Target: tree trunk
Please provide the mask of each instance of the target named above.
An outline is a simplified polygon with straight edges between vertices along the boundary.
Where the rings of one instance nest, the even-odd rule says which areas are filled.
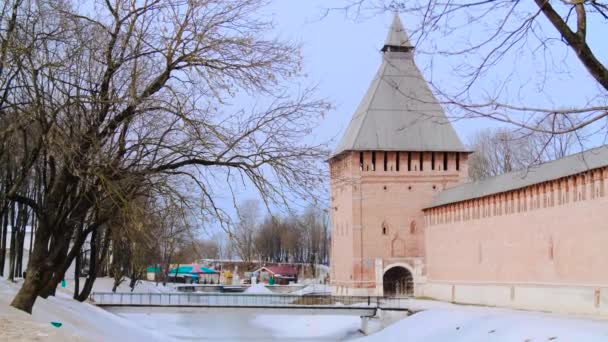
[[[68,257],[68,252],[69,242],[64,243],[56,257],[50,260],[51,265],[51,269],[50,276],[44,283],[45,284],[41,290],[39,294],[42,298],[47,298],[55,295],[56,289],[60,282],[65,279],[65,274],[67,270],[71,264],[75,256]],[[59,246],[54,248],[60,248]]]
[[[98,249],[99,241],[100,229],[95,229],[92,234],[91,243],[90,261],[89,273],[86,279],[81,293],[75,299],[82,302],[86,300],[89,297],[98,274],[98,268],[104,261],[106,257],[110,239],[110,229],[107,227],[104,239],[101,249]],[[98,251],[101,250],[101,256],[98,257]]]
[[[36,217],[34,214],[32,217],[32,220],[30,232],[30,237],[28,255],[28,261],[31,256],[32,251],[33,247],[33,244],[35,236],[35,229],[37,222]]]
[[[16,238],[16,228],[15,213],[14,206],[10,206],[11,213],[10,217],[11,229],[10,241],[9,260],[9,270],[8,279],[14,282],[15,275],[16,243],[17,245]]]
[[[156,263],[158,264],[155,264],[155,278],[156,286],[158,286],[159,282],[160,272],[161,274],[160,268],[160,264]]]
[[[18,217],[20,218],[18,225],[19,229],[17,233],[16,266],[16,273],[17,277],[22,277],[23,271],[24,244],[26,232],[26,228],[29,220],[28,209],[24,204],[20,204]]]
[[[9,205],[5,204],[2,211],[0,219],[1,225],[0,249],[0,276],[4,276],[7,244],[8,226],[8,206]]]
[[[73,261],[78,258],[83,245],[88,235],[81,227],[79,233],[74,242],[72,247],[69,251],[65,253],[61,253],[62,257],[59,259],[62,263],[57,267],[57,271],[53,273],[53,278],[46,284],[41,293],[42,298],[46,298],[51,295],[54,295],[56,289],[58,285],[64,278],[65,273],[67,272]],[[69,244],[65,244],[66,248],[67,248]],[[79,292],[75,292],[74,295],[75,295]],[[77,266],[78,270],[81,269]]]
[[[133,292],[138,280],[139,277],[134,271],[131,276],[129,287],[131,288],[131,292]]]
[[[78,294],[79,294],[79,282],[81,267],[81,255],[79,251],[75,259],[74,281],[74,285],[73,298],[76,299]]]
[[[89,272],[82,289],[82,292],[75,294],[74,299],[75,299],[81,302],[85,301],[90,295],[94,283],[96,279],[96,274]]]
[[[46,283],[52,278],[53,272],[53,264],[49,257],[49,252],[48,247],[52,229],[48,224],[48,218],[39,220],[39,226],[37,232],[36,240],[27,266],[28,272],[23,284],[11,303],[11,306],[23,311],[30,313],[38,295]]]
[[[22,286],[19,290],[11,303],[11,306],[31,314],[33,306],[35,302],[39,292],[43,285],[45,276],[43,269],[46,257],[44,251],[44,249],[35,247],[31,257],[28,263],[28,267],[27,276]],[[39,247],[41,243],[36,243],[35,246]],[[44,239],[44,236],[39,238]]]
[[[15,273],[17,277],[22,277],[22,273],[23,267],[22,269],[23,259],[24,240],[25,232],[25,227],[23,227],[19,229],[19,230],[16,234],[16,258]]]

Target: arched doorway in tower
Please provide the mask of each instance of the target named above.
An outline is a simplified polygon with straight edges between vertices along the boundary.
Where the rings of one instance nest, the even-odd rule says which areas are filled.
[[[383,290],[384,296],[391,297],[406,296],[414,294],[414,289],[413,276],[411,272],[404,267],[400,266],[395,266],[390,268],[384,273],[383,278]]]

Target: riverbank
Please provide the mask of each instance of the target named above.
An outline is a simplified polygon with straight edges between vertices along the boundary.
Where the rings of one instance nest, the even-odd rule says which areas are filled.
[[[56,296],[46,299],[38,298],[31,315],[10,307],[10,302],[19,289],[20,284],[14,284],[3,278],[0,278],[0,340],[19,341],[105,341],[109,340],[156,341],[166,341],[167,337],[160,333],[147,330],[127,320],[88,303],[83,303],[73,300],[67,290],[59,289]],[[54,327],[51,322],[61,323],[61,327]]]

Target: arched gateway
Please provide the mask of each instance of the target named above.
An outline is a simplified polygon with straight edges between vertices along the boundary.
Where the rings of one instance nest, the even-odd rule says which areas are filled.
[[[384,296],[394,297],[403,296],[414,295],[414,290],[413,275],[407,268],[400,266],[393,266],[384,272],[383,279],[383,290]]]

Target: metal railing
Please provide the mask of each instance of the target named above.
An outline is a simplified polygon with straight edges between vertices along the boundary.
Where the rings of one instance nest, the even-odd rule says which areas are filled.
[[[343,309],[354,308],[376,308],[398,310],[408,309],[409,297],[398,298],[363,296],[296,295],[282,294],[243,294],[207,293],[126,293],[94,292],[89,296],[92,303],[102,306],[168,306],[191,307],[277,308],[339,308]]]

